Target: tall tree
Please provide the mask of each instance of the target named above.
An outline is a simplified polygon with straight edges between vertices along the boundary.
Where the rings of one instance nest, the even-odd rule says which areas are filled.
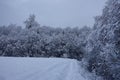
[[[107,0],[109,1],[105,4],[107,4],[103,10],[103,12],[101,16],[96,17],[96,22],[94,26],[93,32],[90,35],[88,39],[88,44],[87,48],[89,57],[89,70],[95,71],[96,73],[97,74],[103,76],[105,80],[120,80],[120,63],[119,65],[120,61],[120,0]]]
[[[26,26],[27,29],[34,28],[34,27],[38,27],[39,25],[37,21],[35,19],[35,15],[33,14],[31,15],[30,15],[28,19],[24,22]]]

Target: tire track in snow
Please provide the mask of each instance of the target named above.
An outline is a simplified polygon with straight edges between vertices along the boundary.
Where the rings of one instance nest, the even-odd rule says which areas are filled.
[[[34,71],[34,69],[32,71],[29,71],[29,75],[28,72],[24,74],[21,75],[22,79],[20,78],[20,79],[16,79],[16,80],[22,80],[25,79],[25,80],[37,80],[37,79],[41,79],[41,76],[45,76],[45,77],[42,77],[42,78],[45,78],[41,80],[48,80],[49,78],[48,77],[51,77],[48,75],[45,76],[45,75],[47,73],[47,74],[50,73],[50,75],[53,75],[54,76],[55,75],[55,76],[58,76],[59,78],[57,78],[57,80],[59,79],[59,80],[61,80],[61,79],[59,79],[59,78],[64,78],[62,77],[63,74],[65,75],[64,72],[68,72],[68,67],[69,67],[69,64],[68,61],[65,61],[65,62],[58,62],[57,64],[56,63],[53,65],[44,70],[44,71],[42,71],[38,69],[38,70],[36,70]],[[54,74],[51,74],[52,73],[54,72]],[[59,74],[56,73],[59,72]],[[18,76],[20,76],[19,74]],[[61,67],[60,64],[61,64]],[[59,69],[61,69],[59,70]],[[62,72],[60,73],[60,72]],[[66,64],[67,63],[67,64]],[[56,74],[57,74],[57,75]],[[55,80],[56,80],[56,79]]]
[[[63,59],[51,58],[53,59],[45,58],[47,59],[40,58],[42,59],[32,58],[27,59],[25,58],[10,58],[12,59],[8,58],[1,58],[0,65],[2,65],[2,68],[1,66],[0,71],[3,71],[1,72],[0,73],[1,75],[5,77],[6,80],[89,80],[84,78],[86,74],[84,74],[84,70],[79,64],[77,60],[71,59]],[[6,74],[7,72],[7,76]]]

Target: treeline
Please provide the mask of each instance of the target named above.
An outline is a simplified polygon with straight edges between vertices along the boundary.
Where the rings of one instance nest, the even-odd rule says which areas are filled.
[[[92,30],[88,27],[78,28],[68,28],[70,27],[64,28],[54,28],[45,26],[41,26],[35,21],[35,17],[34,15],[30,15],[30,16],[25,22],[25,28],[23,28],[19,26],[13,25],[14,24],[7,26],[1,26],[0,29],[0,55],[2,56],[6,56],[23,57],[59,57],[72,58],[80,60],[82,59],[84,52],[83,48],[84,48],[86,44],[86,40],[85,42],[87,36],[90,32]]]

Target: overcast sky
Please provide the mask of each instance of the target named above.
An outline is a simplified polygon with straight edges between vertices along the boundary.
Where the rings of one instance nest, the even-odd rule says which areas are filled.
[[[106,0],[0,0],[0,25],[7,25],[13,23],[13,24],[22,25],[23,27],[23,22],[28,18],[29,14],[35,14],[36,16],[36,20],[42,25],[44,25],[56,27],[65,27],[67,26],[74,27],[78,26],[81,27],[85,25],[92,26],[94,23],[94,17],[101,14],[105,4]]]

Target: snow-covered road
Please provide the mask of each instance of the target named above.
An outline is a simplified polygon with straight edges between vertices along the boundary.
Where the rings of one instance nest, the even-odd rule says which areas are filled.
[[[78,61],[73,59],[69,59],[53,58],[11,58],[5,57],[7,58],[1,57],[0,58],[0,80],[89,80],[85,78],[85,75],[83,78],[84,73],[83,72],[84,69],[81,67],[80,66]]]

